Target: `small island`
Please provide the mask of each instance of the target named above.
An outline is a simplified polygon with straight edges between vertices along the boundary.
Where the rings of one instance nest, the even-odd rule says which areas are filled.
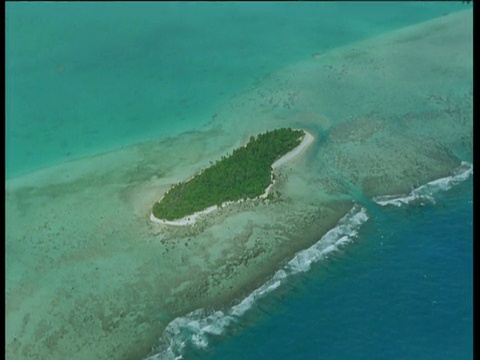
[[[154,204],[150,218],[154,221],[162,224],[177,225],[186,225],[193,224],[199,215],[206,214],[231,203],[260,197],[266,198],[275,180],[272,170],[301,153],[314,139],[312,135],[305,131],[288,128],[281,128],[251,137],[249,141],[245,146],[234,150],[232,154],[225,156],[208,168],[186,181],[175,185],[164,195],[162,199]]]

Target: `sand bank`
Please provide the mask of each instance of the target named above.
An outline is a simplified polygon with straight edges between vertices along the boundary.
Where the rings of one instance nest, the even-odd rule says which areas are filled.
[[[170,221],[156,218],[152,212],[150,215],[150,220],[157,223],[164,225],[182,226],[195,224],[198,217],[211,213],[216,210],[219,206],[215,205],[177,220]],[[312,144],[315,139],[313,135],[303,129],[305,135],[300,144],[295,148],[283,156],[272,164],[272,169],[275,169],[294,159],[302,153]],[[257,197],[265,199],[267,197],[275,182],[272,178],[272,183],[266,188],[265,193]],[[244,201],[244,198],[234,202],[231,201],[222,203],[222,208],[234,203],[240,203]],[[194,178],[192,177],[187,182]]]

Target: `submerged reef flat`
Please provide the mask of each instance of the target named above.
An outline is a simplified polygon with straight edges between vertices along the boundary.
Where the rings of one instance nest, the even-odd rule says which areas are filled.
[[[369,201],[370,206],[378,206],[371,199],[390,195],[407,196],[419,185],[454,175],[462,161],[471,162],[473,155],[473,130],[472,11],[468,10],[340,48],[278,71],[219,107],[214,121],[202,129],[51,167],[6,182],[6,357],[10,359],[144,359],[154,346],[162,346],[162,333],[174,319],[197,309],[220,309],[238,303],[267,281],[299,252],[314,245],[351,210],[355,202]],[[211,159],[217,159],[248,141],[250,135],[281,127],[308,129],[317,139],[306,154],[276,169],[276,199],[266,206],[260,202],[222,209],[215,215],[208,215],[194,227],[167,227],[151,222],[152,199],[159,199],[171,186],[208,167]]]

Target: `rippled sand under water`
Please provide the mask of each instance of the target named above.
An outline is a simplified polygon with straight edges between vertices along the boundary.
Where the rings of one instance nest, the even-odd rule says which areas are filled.
[[[298,252],[314,244],[350,210],[355,202],[369,201],[376,196],[409,193],[412,188],[450,174],[464,161],[471,161],[473,129],[472,12],[468,10],[325,53],[271,74],[220,108],[214,121],[201,131],[139,145],[42,170],[6,183],[6,354],[7,358],[72,359],[129,359],[146,357],[172,319],[199,308],[218,308],[238,302],[262,284]],[[250,135],[280,126],[303,128],[316,135],[316,141],[302,157],[280,169],[276,186],[277,200],[268,205],[258,202],[247,203],[243,208],[229,208],[206,218],[195,227],[172,228],[149,221],[151,206],[174,183],[185,179],[245,142]]]

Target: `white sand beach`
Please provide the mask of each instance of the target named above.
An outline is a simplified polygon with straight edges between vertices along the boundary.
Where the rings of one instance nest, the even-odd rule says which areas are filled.
[[[215,205],[204,210],[185,217],[177,220],[171,221],[159,219],[154,216],[152,212],[150,216],[151,221],[164,225],[171,225],[178,226],[193,225],[196,221],[196,219],[200,216],[208,214],[216,210],[219,206]]]
[[[272,168],[275,169],[279,167],[292,160],[298,156],[303,152],[312,144],[315,139],[313,135],[309,132],[302,130],[306,133],[301,143],[295,148],[283,156],[272,164]]]

